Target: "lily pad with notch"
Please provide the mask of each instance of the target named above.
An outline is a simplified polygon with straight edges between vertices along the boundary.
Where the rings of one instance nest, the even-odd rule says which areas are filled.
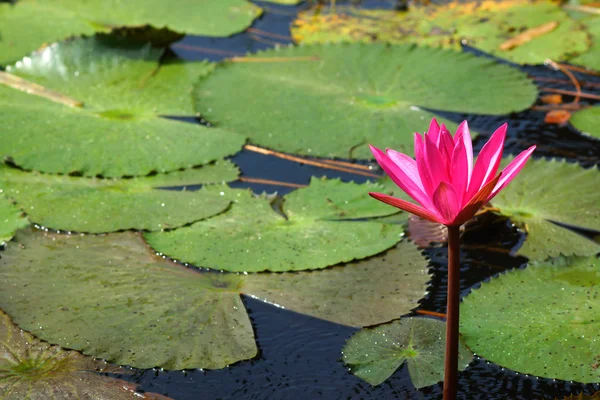
[[[248,191],[231,191],[232,207],[228,212],[172,231],[146,233],[144,237],[153,249],[172,258],[201,267],[234,272],[285,271],[294,271],[323,268],[343,262],[364,258],[381,252],[395,245],[401,239],[404,229],[402,225],[394,225],[366,219],[398,213],[397,209],[373,201],[368,195],[369,190],[382,190],[379,184],[364,184],[344,183],[339,180],[328,180],[313,178],[310,185],[284,196],[280,214],[274,211],[268,198],[254,196]]]
[[[103,179],[54,175],[23,171],[5,166],[0,166],[0,189],[26,212],[31,221],[47,228],[69,231],[99,233],[130,229],[147,230],[151,231],[179,227],[217,214],[228,208],[230,200],[226,198],[223,190],[228,188],[222,184],[208,185],[197,191],[177,190],[161,190],[159,187],[180,186],[215,183],[235,180],[238,174],[237,168],[230,161],[220,161],[213,165],[207,165],[200,168],[174,172],[146,177],[127,179]]]
[[[86,176],[114,177],[144,175],[154,171],[165,172],[208,163],[237,152],[246,141],[242,136],[215,128],[209,128],[196,123],[185,123],[160,116],[194,116],[190,95],[192,82],[213,69],[212,65],[206,62],[187,63],[176,61],[158,63],[164,50],[111,37],[97,36],[54,44],[7,68],[8,72],[83,103],[83,107],[72,107],[18,90],[0,85],[0,117],[4,123],[0,136],[0,154],[9,157],[18,165],[25,169],[53,173],[67,173],[78,172]],[[20,86],[25,92],[31,88]]]
[[[600,293],[600,264],[597,257],[559,257],[542,262],[532,262],[525,268],[508,272],[481,284],[480,288],[473,290],[461,303],[461,333],[466,343],[474,352],[492,362],[519,372],[546,378],[587,383],[600,382],[600,342],[598,338],[598,312]]]
[[[18,207],[14,205],[12,201],[7,198],[4,194],[0,194],[0,244],[4,243],[12,238],[17,230],[26,227],[29,223],[28,219]]]
[[[291,153],[324,157],[373,158],[367,144],[390,148],[409,154],[413,152],[414,131],[422,131],[434,114],[422,108],[454,112],[484,114],[503,114],[528,108],[535,100],[538,91],[524,73],[493,60],[455,51],[405,45],[378,44],[312,45],[274,49],[254,54],[251,63],[222,62],[211,75],[202,77],[194,92],[196,111],[216,126],[247,136],[255,144]],[[450,129],[455,129],[455,124],[443,119]],[[236,96],[229,95],[234,89]]]
[[[529,160],[517,178],[491,200],[492,205],[500,210],[500,214],[509,217],[511,221],[527,233],[524,243],[516,252],[532,260],[542,260],[560,255],[591,255],[600,251],[599,245],[565,226],[600,231],[600,195],[597,190],[600,185],[600,171],[594,168],[585,169],[576,164],[568,163],[564,160]],[[507,164],[512,158],[503,160],[503,165]]]
[[[372,328],[366,328],[359,331],[350,338],[343,349],[343,360],[353,374],[374,386],[382,383],[392,375],[405,361],[413,385],[418,389],[435,384],[443,379],[445,346],[445,323],[436,319],[413,317],[406,317]],[[459,345],[459,370],[464,370],[472,360],[473,355],[461,341]]]
[[[428,280],[427,261],[412,243],[401,243],[382,257],[320,271],[274,274],[235,274],[200,271],[167,261],[149,251],[138,234],[128,232],[104,235],[63,235],[28,229],[19,232],[0,258],[0,278],[4,284],[0,297],[0,307],[8,312],[19,326],[44,340],[116,363],[141,368],[161,367],[167,369],[222,368],[235,362],[254,357],[257,353],[252,326],[240,297],[242,293],[287,307],[292,310],[339,323],[360,326],[385,322],[414,308],[425,292]]]

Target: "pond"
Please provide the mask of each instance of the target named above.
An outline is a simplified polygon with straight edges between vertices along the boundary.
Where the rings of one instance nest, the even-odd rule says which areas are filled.
[[[445,229],[369,198],[370,190],[402,195],[371,158],[368,143],[413,154],[413,131],[425,132],[432,116],[447,124],[452,133],[467,119],[476,155],[499,125],[509,122],[503,163],[534,144],[538,147],[520,175],[461,230],[461,370],[458,381],[458,399],[560,399],[600,393],[600,338],[596,318],[600,309],[600,171],[598,30],[600,25],[597,3],[508,1],[411,4],[389,0],[320,2],[223,0],[171,10],[159,1],[138,14],[117,2],[108,7],[49,4],[43,12],[35,1],[0,2],[0,151],[6,161],[0,168],[3,251],[0,255],[0,397],[10,399],[60,398],[237,399],[441,399],[448,256]],[[189,34],[129,28],[108,33],[113,26],[139,26],[151,23]],[[33,22],[27,35],[17,21]],[[43,14],[51,15],[56,27],[48,27]],[[195,19],[204,12],[215,19]]]

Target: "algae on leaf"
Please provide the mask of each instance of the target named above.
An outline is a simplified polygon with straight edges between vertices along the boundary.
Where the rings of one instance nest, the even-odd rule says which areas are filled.
[[[428,318],[408,317],[375,327],[363,329],[353,335],[344,346],[343,352],[343,360],[353,374],[373,385],[379,385],[391,376],[400,366],[406,362],[411,381],[417,389],[432,385],[442,380],[444,371],[445,333],[446,327],[443,321]],[[460,342],[459,347],[459,370],[465,370],[472,359],[473,354]]]
[[[477,354],[496,364],[523,373],[547,378],[588,383],[600,382],[600,342],[598,338],[598,310],[600,306],[600,264],[597,257],[560,257],[543,262],[531,263],[524,269],[513,270],[483,283],[480,288],[473,290],[461,303],[461,334],[467,345]]]
[[[600,139],[600,128],[599,124],[600,120],[600,106],[595,106],[576,112],[570,119],[570,123],[576,128],[584,133],[596,138]]]
[[[101,233],[129,229],[147,230],[151,231],[174,228],[206,218],[224,211],[230,205],[230,200],[225,197],[222,188],[228,188],[223,185],[210,185],[196,191],[178,190],[160,190],[161,186],[178,186],[214,183],[235,180],[238,173],[237,168],[230,162],[221,161],[213,165],[207,165],[201,168],[154,175],[154,176],[120,180],[62,176],[23,171],[5,166],[0,166],[0,188],[5,195],[14,200],[27,213],[30,220],[44,227],[66,231]]]
[[[75,351],[64,350],[57,346],[52,346],[36,338],[15,326],[7,315],[0,311],[0,398],[7,400],[84,399],[111,400],[151,399],[143,394],[134,392],[137,385],[103,375],[100,373],[129,374],[126,369],[110,366],[103,362],[83,355]]]
[[[129,232],[105,235],[60,235],[30,229],[20,231],[0,258],[0,279],[4,284],[0,297],[0,308],[6,310],[20,327],[47,341],[120,364],[142,368],[161,367],[166,369],[221,368],[238,361],[254,357],[257,351],[250,321],[240,297],[240,293],[285,306],[297,312],[339,323],[360,326],[385,322],[411,310],[424,293],[429,278],[426,260],[411,243],[401,244],[381,257],[321,271],[296,273],[239,275],[195,270],[165,260],[151,253],[138,234]],[[374,277],[386,278],[384,283]]]
[[[308,43],[343,42],[368,42],[379,41],[393,43],[413,43],[459,49],[462,41],[472,46],[499,57],[519,63],[538,64],[549,58],[555,60],[566,60],[574,53],[585,53],[592,57],[592,51],[586,53],[589,47],[585,24],[572,19],[558,4],[546,1],[513,0],[498,2],[451,2],[446,5],[413,6],[407,11],[359,9],[348,7],[337,7],[335,13],[324,12],[318,7],[300,14],[292,29],[292,36],[297,42]],[[526,34],[529,40],[521,40],[517,46],[509,46],[506,42]],[[540,30],[546,24],[551,25],[551,29]]]
[[[54,44],[8,68],[10,72],[84,103],[83,107],[70,107],[0,85],[0,119],[4,122],[0,135],[0,154],[9,157],[18,165],[26,169],[54,173],[78,172],[86,176],[101,175],[107,177],[144,175],[153,171],[164,172],[207,163],[237,152],[245,141],[242,136],[219,129],[167,119],[160,116],[193,116],[190,94],[192,82],[202,75],[210,72],[212,65],[205,62],[192,63],[170,62],[159,65],[158,61],[163,52],[148,45],[133,44],[110,37],[93,37]]]
[[[245,30],[262,11],[259,7],[246,0],[179,0],[176,8],[167,2],[156,0],[131,0],[127,1],[109,0],[98,1],[92,0],[20,0],[14,4],[4,2],[0,4],[0,65],[5,65],[13,62],[44,45],[73,36],[92,35],[96,32],[107,32],[114,28],[129,26],[135,27],[150,25],[156,28],[165,28],[176,32],[196,35],[217,36],[228,36]]]
[[[244,63],[223,62],[209,75],[202,77],[194,92],[196,111],[218,127],[248,136],[253,143],[286,152],[325,157],[372,158],[367,144],[393,148],[404,153],[412,154],[414,131],[422,131],[434,114],[421,108],[465,113],[503,114],[528,108],[537,97],[537,89],[524,73],[490,59],[454,51],[406,45],[366,44],[341,44],[292,47],[265,51],[252,56],[258,62]],[[443,120],[452,131],[457,126],[453,123]],[[287,57],[288,61],[278,62]]]
[[[368,195],[369,190],[380,190],[380,186],[373,184],[360,185],[333,180],[329,181],[313,178],[309,187],[296,190],[283,198],[282,214],[275,212],[267,198],[254,196],[248,191],[232,190],[230,194],[233,203],[229,212],[171,231],[146,233],[144,237],[153,249],[170,257],[200,267],[236,272],[283,271],[294,271],[323,268],[340,263],[363,258],[382,252],[400,241],[404,230],[402,226],[361,219],[397,213],[397,209],[371,200]]]
[[[529,160],[517,178],[491,200],[492,205],[500,210],[500,214],[509,217],[512,222],[527,232],[527,238],[517,253],[533,260],[542,260],[560,255],[591,255],[600,251],[600,246],[587,238],[553,222],[586,229],[600,230],[600,194],[597,189],[600,185],[600,171],[594,168],[585,169],[576,164],[555,160]],[[503,161],[503,166],[509,162],[510,158]]]

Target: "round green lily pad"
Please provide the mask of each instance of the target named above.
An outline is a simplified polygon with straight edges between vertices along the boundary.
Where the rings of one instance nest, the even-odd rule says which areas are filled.
[[[462,41],[498,57],[525,64],[540,64],[549,58],[555,60],[565,60],[575,52],[592,55],[592,49],[587,53],[589,46],[585,24],[572,19],[558,4],[544,1],[533,2],[524,0],[481,2],[470,1],[445,5],[413,5],[408,11],[400,12],[392,10],[360,9],[352,7],[336,7],[335,11],[318,7],[301,13],[291,29],[292,36],[296,42],[309,43],[342,42],[363,42],[414,43],[459,49]],[[530,29],[554,23],[547,31],[531,34],[529,40],[511,48],[502,48],[503,44]]]
[[[172,7],[165,2],[153,0],[148,1],[132,0],[127,1],[109,0],[100,2],[88,0],[20,0],[14,4],[8,3],[0,3],[0,65],[11,63],[43,45],[74,36],[91,35],[98,31],[104,32],[116,27],[151,25],[156,28],[165,28],[182,33],[211,36],[228,36],[245,30],[262,11],[259,7],[245,0],[221,0],[217,2],[210,0],[185,0],[177,2],[177,7]]]
[[[207,63],[192,63],[172,62],[158,65],[162,50],[105,37],[94,37],[72,40],[52,45],[8,68],[9,72],[84,103],[82,107],[71,107],[0,85],[0,118],[3,122],[0,138],[0,154],[9,157],[18,165],[26,169],[54,173],[78,172],[86,176],[100,175],[110,177],[145,175],[151,172],[165,172],[207,163],[237,152],[245,142],[242,136],[215,128],[208,128],[199,124],[185,123],[160,117],[165,115],[190,117],[193,113],[190,97],[191,83],[201,75],[209,73],[213,66]]]
[[[105,373],[127,375],[131,373],[126,369],[108,365],[102,361],[84,356],[75,351],[68,351],[41,341],[14,325],[6,314],[0,311],[0,397],[5,400],[69,399],[128,400],[150,398],[135,392],[136,385],[100,374]]]
[[[31,221],[45,227],[67,231],[101,233],[129,229],[148,230],[152,231],[177,227],[203,219],[224,211],[230,204],[223,191],[224,185],[209,185],[197,191],[173,190],[160,190],[160,186],[180,186],[192,184],[213,183],[235,180],[238,172],[233,163],[221,161],[213,165],[208,165],[201,168],[130,179],[102,179],[79,177],[74,177],[27,172],[5,166],[0,166],[0,189],[9,197],[15,200],[26,213]]]
[[[171,231],[145,233],[144,238],[153,249],[172,258],[198,266],[234,272],[291,271],[323,268],[343,262],[364,258],[381,252],[391,247],[401,239],[404,230],[402,226],[358,219],[393,214],[398,210],[371,200],[367,193],[371,190],[379,189],[379,185],[372,184],[360,185],[334,180],[330,181],[313,178],[309,187],[297,190],[283,198],[282,214],[275,212],[267,198],[257,198],[247,191],[231,191],[233,203],[229,212]]]
[[[461,304],[461,333],[467,345],[477,354],[495,363],[519,372],[542,377],[587,383],[600,382],[600,343],[598,336],[600,297],[600,262],[596,256],[588,257],[559,257],[545,262],[531,263],[527,268],[509,272],[482,284],[480,288],[472,291]]]
[[[402,243],[380,257],[316,272],[244,275],[198,271],[165,260],[152,254],[138,235],[130,232],[102,235],[60,235],[30,229],[20,231],[0,257],[0,280],[4,283],[0,295],[0,307],[8,312],[20,327],[47,341],[117,363],[143,368],[158,366],[168,369],[207,368],[221,368],[234,362],[254,357],[256,352],[252,326],[239,295],[243,293],[303,313],[342,324],[361,326],[385,322],[411,310],[424,294],[428,280],[427,261],[411,243]]]
[[[413,384],[418,389],[435,384],[443,379],[444,369],[445,339],[445,322],[429,318],[407,317],[373,328],[362,329],[353,335],[344,346],[343,352],[343,360],[353,374],[373,385],[378,385],[388,379],[405,361]],[[472,360],[472,353],[460,342],[459,349],[459,370],[464,370]]]
[[[600,106],[595,106],[576,112],[570,119],[570,123],[576,128],[584,133],[596,138],[600,139],[600,130],[599,126],[600,118]]]
[[[542,260],[560,255],[591,255],[600,251],[600,246],[587,238],[571,230],[553,223],[554,222],[576,227],[593,230],[600,230],[600,194],[597,189],[600,185],[600,171],[594,168],[585,169],[576,164],[555,160],[529,160],[518,176],[491,201],[492,205],[500,210],[501,214],[510,218],[512,222],[526,231],[527,237],[522,247],[518,249],[518,253],[533,260]],[[507,159],[502,163],[507,164],[511,159]]]
[[[413,153],[414,131],[424,131],[434,115],[423,108],[466,113],[503,114],[528,108],[536,98],[537,90],[524,73],[492,60],[454,51],[407,45],[363,44],[341,44],[292,47],[269,50],[252,56],[255,62],[247,63],[223,62],[210,74],[201,79],[194,92],[196,111],[215,125],[248,136],[253,143],[286,152],[326,157],[373,158],[367,144],[392,148],[405,153]],[[452,130],[456,124],[443,120]]]

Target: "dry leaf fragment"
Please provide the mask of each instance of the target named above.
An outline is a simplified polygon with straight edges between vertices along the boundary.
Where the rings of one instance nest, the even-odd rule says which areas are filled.
[[[544,122],[550,124],[563,124],[567,122],[570,118],[572,114],[568,111],[564,110],[552,110],[547,113],[545,117]]]
[[[543,24],[536,27],[532,28],[526,30],[514,37],[500,44],[499,48],[504,51],[507,51],[524,44],[532,40],[537,37],[541,36],[550,32],[554,30],[559,24],[555,21],[551,21]]]
[[[560,104],[563,102],[562,97],[560,94],[551,94],[549,95],[544,95],[540,97],[541,101],[545,104]]]

